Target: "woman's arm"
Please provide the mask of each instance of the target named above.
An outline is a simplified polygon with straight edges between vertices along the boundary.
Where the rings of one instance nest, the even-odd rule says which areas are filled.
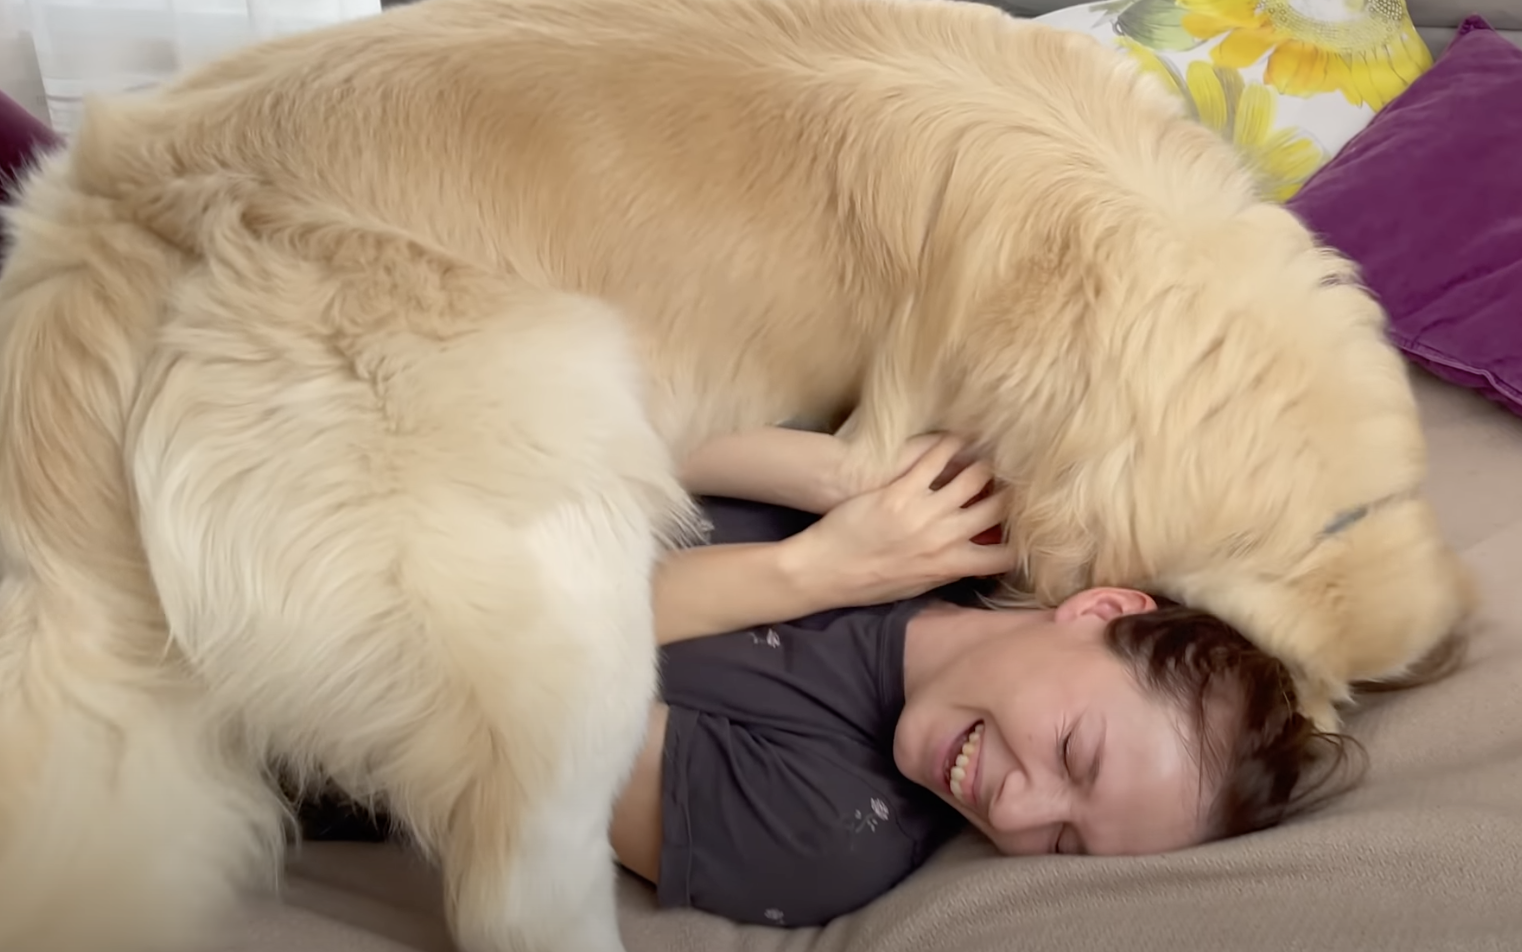
[[[694,495],[720,496],[778,505],[820,515],[852,494],[842,485],[846,447],[839,440],[828,434],[776,427],[761,427],[722,436],[697,448],[683,463],[679,477],[683,486]]]
[[[1008,505],[1003,490],[980,499],[993,474],[985,462],[971,464],[938,488],[934,488],[962,445],[956,439],[940,438],[901,477],[881,489],[858,495],[835,507],[806,530],[780,542],[708,546],[673,552],[658,566],[654,579],[653,603],[657,641],[662,644],[789,620],[831,609],[877,604],[912,597],[957,579],[1004,573],[1014,565],[1008,545],[982,545],[973,541],[980,533],[999,525]]]
[[[807,547],[786,539],[782,542],[706,546],[672,552],[658,567],[654,581],[654,611],[657,642],[663,644],[792,619],[841,606],[840,593],[831,593],[832,581],[808,560]],[[829,434],[777,427],[760,427],[722,436],[701,446],[685,460],[678,478],[689,493],[761,502],[820,515],[851,496],[844,484],[845,445]]]
[[[779,542],[714,545],[674,551],[657,568],[654,579],[653,606],[657,643],[663,644],[789,620],[850,604],[848,588],[829,567],[819,565],[806,539],[798,535]]]

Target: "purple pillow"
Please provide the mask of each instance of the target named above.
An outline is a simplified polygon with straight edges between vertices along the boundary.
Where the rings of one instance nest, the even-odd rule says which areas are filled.
[[[0,202],[8,201],[10,187],[16,177],[44,151],[58,144],[58,139],[48,127],[12,100],[0,92]]]
[[[11,200],[14,185],[20,175],[47,150],[59,144],[59,140],[49,128],[12,100],[0,92],[0,266],[4,263],[7,247],[8,235],[4,223],[3,207]]]
[[[1376,115],[1372,121],[1288,203],[1313,231],[1359,264],[1365,284],[1380,298],[1390,316],[1389,337],[1410,359],[1447,381],[1476,390],[1522,416],[1522,51],[1495,32],[1478,15],[1463,22],[1453,43],[1428,72]]]

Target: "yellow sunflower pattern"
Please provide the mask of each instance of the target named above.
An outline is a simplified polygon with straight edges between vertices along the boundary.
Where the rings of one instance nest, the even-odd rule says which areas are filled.
[[[1193,117],[1232,143],[1257,175],[1266,197],[1287,200],[1384,107],[1432,65],[1432,56],[1413,25],[1404,0],[1093,0],[1035,18],[1056,27],[1088,33],[1123,50],[1181,97]]]
[[[1254,174],[1266,198],[1282,201],[1289,199],[1328,158],[1321,146],[1295,128],[1276,128],[1277,100],[1264,84],[1245,82],[1239,71],[1195,59],[1182,72],[1174,64],[1132,40],[1122,39],[1122,44],[1148,73],[1158,77],[1183,99],[1192,117],[1233,144]]]
[[[1403,0],[1173,0],[1184,13],[1180,24],[1185,32],[1199,40],[1221,39],[1210,51],[1214,63],[1237,70],[1257,63],[1266,56],[1264,83],[1287,95],[1305,96],[1323,92],[1340,92],[1352,106],[1366,105],[1378,111],[1432,65],[1430,52],[1416,31]]]

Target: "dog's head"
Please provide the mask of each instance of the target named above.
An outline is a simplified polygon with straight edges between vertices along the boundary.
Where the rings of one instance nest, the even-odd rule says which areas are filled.
[[[1040,63],[1063,83],[1049,86],[1034,72],[1020,80],[1023,96],[964,128],[921,205],[925,237],[914,287],[871,369],[852,433],[866,459],[889,461],[902,439],[931,428],[972,436],[1014,493],[1006,531],[1022,561],[1011,586],[1040,604],[1053,604],[1091,584],[1146,587],[1218,614],[1296,670],[1306,711],[1327,727],[1355,683],[1401,677],[1452,635],[1473,601],[1466,575],[1421,496],[1426,451],[1407,370],[1384,336],[1385,315],[1346,261],[1324,249],[1289,211],[1259,199],[1253,179],[1229,144],[1182,115],[1177,102],[1110,53],[1051,33],[1028,31],[1029,55],[1010,62]]]
[[[1468,569],[1441,536],[1429,503],[1417,496],[1399,495],[1340,513],[1306,547],[1304,558],[1275,567],[1275,558],[1229,557],[1163,584],[1177,598],[1222,617],[1287,664],[1295,674],[1301,709],[1325,730],[1338,726],[1337,708],[1352,698],[1355,688],[1417,680],[1433,668],[1453,662],[1475,602],[1475,592]]]
[[[1426,446],[1406,365],[1384,336],[1384,313],[1341,258],[1324,250],[1281,208],[1261,208],[1241,217],[1211,251],[1212,268],[1171,282],[1193,290],[1183,297],[1160,294],[1172,311],[1111,309],[1116,338],[1135,338],[1089,370],[1091,386],[1051,445],[1062,449],[1033,471],[1039,478],[1017,519],[1037,530],[1028,562],[1030,587],[1048,601],[1076,585],[1142,584],[1222,617],[1292,668],[1303,710],[1326,730],[1338,726],[1337,710],[1362,683],[1399,681],[1417,675],[1430,659],[1447,658],[1475,603],[1470,574],[1445,538],[1424,492]]]
[[[1319,246],[1300,222],[1280,206],[1262,205],[1243,213],[1212,255],[1223,278],[1202,285],[1198,301],[1226,318],[1217,331],[1235,338],[1230,361],[1195,375],[1179,393],[1209,394],[1215,407],[1204,416],[1180,399],[1166,416],[1175,439],[1155,438],[1176,455],[1198,493],[1171,513],[1192,536],[1185,546],[1151,552],[1155,583],[1166,593],[1223,617],[1292,668],[1303,710],[1325,729],[1338,725],[1337,709],[1365,684],[1420,680],[1455,655],[1477,597],[1468,571],[1446,540],[1425,494],[1427,447],[1405,361],[1385,337],[1386,315],[1344,258]],[[1167,499],[1161,488],[1171,467],[1156,465],[1144,484],[1154,499]]]

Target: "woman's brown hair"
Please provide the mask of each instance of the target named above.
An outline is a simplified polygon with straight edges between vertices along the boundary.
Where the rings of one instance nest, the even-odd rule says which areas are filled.
[[[1158,597],[1157,610],[1118,617],[1108,625],[1105,636],[1108,648],[1129,665],[1146,688],[1182,705],[1190,716],[1206,775],[1220,781],[1207,824],[1207,840],[1237,836],[1275,826],[1355,786],[1367,765],[1362,746],[1346,735],[1319,731],[1299,710],[1295,686],[1289,669],[1220,618]],[[1209,702],[1220,692],[1233,699],[1231,730],[1213,730],[1207,716]],[[1224,735],[1224,743],[1212,743],[1215,735]]]

